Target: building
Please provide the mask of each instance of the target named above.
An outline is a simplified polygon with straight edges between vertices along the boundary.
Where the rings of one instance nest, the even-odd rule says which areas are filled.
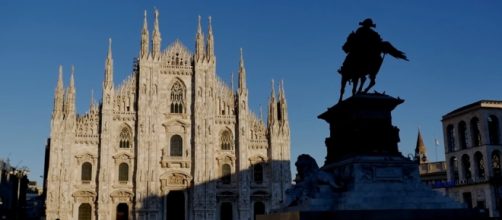
[[[9,161],[0,160],[0,219],[25,219],[26,195],[28,183],[28,170],[24,168],[16,168],[10,165]]]
[[[502,176],[500,158],[502,150],[501,133],[500,127],[502,116],[502,101],[483,100],[459,108],[443,116],[442,120],[445,144],[446,160],[448,164],[448,169],[447,173],[449,185],[448,192],[449,196],[465,203],[467,207],[475,207],[488,209],[491,217],[497,217],[501,216],[502,194]]]
[[[113,80],[113,63],[111,39],[105,66],[102,99],[99,103],[92,103],[88,112],[78,116],[75,111],[75,85],[72,68],[69,87],[63,87],[63,70],[60,66],[55,94],[47,161],[46,189],[46,219],[251,219],[253,215],[263,213],[280,206],[285,196],[284,192],[291,182],[290,164],[290,132],[284,87],[281,82],[276,96],[273,83],[269,104],[267,124],[250,111],[248,104],[248,89],[246,85],[246,71],[241,50],[237,90],[230,89],[216,74],[216,57],[214,53],[214,36],[209,17],[207,39],[202,32],[200,17],[196,34],[195,51],[191,52],[179,41],[172,42],[166,49],[161,50],[161,34],[159,28],[159,13],[155,10],[151,46],[146,11],[141,35],[140,52],[133,65],[132,74],[117,86]]]
[[[420,130],[418,133],[417,142],[415,150],[415,159],[419,164],[419,171],[422,182],[428,185],[432,188],[439,192],[443,193],[444,196],[447,190],[446,186],[447,178],[447,164],[443,161],[430,162],[427,157],[427,147],[425,146]]]

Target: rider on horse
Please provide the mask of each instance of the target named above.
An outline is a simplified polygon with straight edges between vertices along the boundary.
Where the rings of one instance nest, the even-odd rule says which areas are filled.
[[[378,33],[371,28],[376,28],[376,24],[373,23],[372,19],[369,18],[359,23],[360,27],[349,35],[346,42],[342,48],[347,55],[347,56],[342,66],[338,71],[342,76],[342,84],[340,98],[340,102],[342,99],[346,83],[350,81],[353,83],[352,94],[356,94],[356,90],[358,83],[360,83],[359,89],[357,91],[362,93],[362,88],[368,74],[370,77],[371,81],[367,88],[363,92],[368,92],[371,87],[375,84],[375,79],[383,61],[382,53],[384,54],[388,53],[396,58],[407,60],[405,54],[392,46],[389,42],[383,41]]]

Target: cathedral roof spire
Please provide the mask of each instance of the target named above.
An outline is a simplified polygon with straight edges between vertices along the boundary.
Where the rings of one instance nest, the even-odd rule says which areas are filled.
[[[154,9],[154,14],[155,18],[154,23],[154,29],[152,34],[153,36],[152,42],[153,46],[153,53],[152,51],[153,58],[158,59],[160,56],[160,52],[161,36],[159,28],[159,23],[158,19],[159,15],[159,11],[156,9]]]
[[[141,34],[141,47],[140,58],[145,58],[148,56],[149,50],[149,34],[147,22],[147,12],[145,9],[144,14],[144,19],[143,26]]]
[[[69,88],[68,88],[70,93],[72,93],[73,94],[75,90],[74,74],[74,65],[72,65],[71,68],[70,83]]]
[[[278,98],[280,109],[278,109],[279,115],[281,116],[280,119],[281,123],[284,124],[288,122],[287,107],[286,99],[285,95],[284,86],[284,82],[282,79],[279,85],[279,93]]]
[[[272,87],[271,94],[269,101],[269,105],[268,120],[268,127],[270,128],[275,124],[276,120],[277,112],[277,108],[276,110],[277,105],[275,99],[275,84],[273,79],[272,78],[271,85],[272,83],[271,89]]]
[[[233,93],[234,91],[234,73],[232,70],[231,75],[231,89]]]
[[[215,58],[214,53],[214,38],[212,28],[212,19],[210,15],[208,18],[208,34],[206,52],[207,60],[214,63]]]
[[[202,32],[201,21],[201,17],[199,14],[198,19],[198,24],[196,37],[195,58],[196,61],[201,61],[204,57],[204,36]]]
[[[247,90],[246,83],[246,71],[244,66],[243,51],[241,47],[240,51],[240,55],[239,72],[239,93],[241,94]]]
[[[66,92],[64,105],[65,117],[70,117],[68,116],[74,115],[75,111],[75,95],[76,91],[75,91],[74,72],[74,67],[72,64],[71,70],[70,81],[69,85],[70,84]]]
[[[107,56],[105,64],[105,79],[103,85],[104,89],[109,89],[113,88],[113,66],[112,47],[112,40],[113,39],[109,38],[109,44]]]
[[[62,113],[63,109],[64,96],[63,79],[63,69],[62,65],[59,65],[59,71],[56,89],[55,90],[54,103],[53,116],[52,114],[53,119],[58,117]]]

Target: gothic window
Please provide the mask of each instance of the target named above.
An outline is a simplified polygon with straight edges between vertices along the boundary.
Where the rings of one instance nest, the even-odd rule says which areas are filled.
[[[464,173],[464,179],[471,179],[472,175],[471,168],[470,160],[468,155],[464,154],[462,157],[462,169]]]
[[[231,150],[232,148],[232,142],[233,140],[231,132],[228,130],[226,130],[222,132],[221,137],[221,149],[224,150]]]
[[[127,182],[129,179],[129,165],[126,163],[121,163],[119,166],[119,171],[118,176],[119,182],[123,183],[127,183]]]
[[[254,211],[254,220],[256,220],[257,215],[260,215],[265,214],[265,204],[262,202],[255,202],[254,205],[253,209]]]
[[[181,83],[180,81],[176,81],[173,85],[171,89],[171,113],[183,113],[184,109],[184,103],[185,91],[184,87]]]
[[[459,180],[458,163],[458,161],[456,157],[452,157],[450,160],[450,162],[449,166],[451,170],[451,175],[452,173],[451,177],[453,181],[455,181]]]
[[[90,204],[88,203],[84,203],[80,205],[78,209],[78,220],[91,220],[91,216],[92,208]]]
[[[129,128],[127,127],[123,127],[119,136],[120,140],[119,144],[119,148],[130,148],[131,146],[131,132]]]
[[[459,144],[461,149],[466,149],[467,145],[467,140],[466,142],[467,134],[466,123],[463,121],[461,121],[458,126]]]
[[[263,182],[263,166],[260,164],[255,164],[253,167],[253,179],[256,184],[262,184]]]
[[[447,136],[448,152],[453,152],[455,149],[455,142],[454,133],[454,129],[453,125],[448,125],[447,128]]]
[[[233,220],[233,210],[232,203],[228,202],[224,202],[221,204],[220,211],[220,219],[223,220]]]
[[[495,144],[493,145],[499,144],[499,126],[498,119],[496,116],[492,115],[490,115],[488,119],[488,123],[489,135],[490,144]]]
[[[222,175],[222,176],[221,180],[223,184],[230,184],[231,182],[231,168],[229,164],[223,164],[222,167],[222,171],[221,169]]]
[[[170,144],[170,156],[181,157],[182,155],[183,148],[182,139],[180,135],[174,135],[171,137]]]
[[[82,164],[81,171],[81,181],[84,183],[89,183],[92,179],[92,164],[88,162],[86,162]]]
[[[492,164],[493,176],[501,176],[501,168],[500,159],[500,155],[499,151],[494,151],[492,154]]]
[[[477,170],[477,176],[478,178],[482,178],[485,177],[485,170],[483,156],[479,151],[475,153],[474,156],[475,161]]]
[[[475,117],[471,119],[470,124],[471,136],[472,146],[480,146],[481,144],[481,137],[479,127],[479,119]]]

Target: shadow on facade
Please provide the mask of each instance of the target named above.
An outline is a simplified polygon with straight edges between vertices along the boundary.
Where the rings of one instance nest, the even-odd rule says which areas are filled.
[[[276,170],[289,170],[290,161],[270,161],[268,162],[261,162],[250,165],[249,169],[234,172],[231,167],[239,167],[224,163],[217,169],[206,171],[216,178],[212,180],[199,183],[197,179],[193,179],[182,172],[177,172],[175,168],[168,171],[169,175],[164,175],[156,182],[143,182],[149,187],[159,188],[158,194],[143,197],[141,193],[134,195],[133,203],[121,201],[116,203],[112,218],[119,219],[161,219],[165,220],[214,219],[228,220],[237,219],[244,219],[254,220],[256,214],[264,214],[282,206],[285,198],[285,191],[292,181],[281,177],[290,175],[271,171]],[[191,171],[197,173],[195,178],[199,175],[200,171]],[[137,181],[137,185],[142,184]]]

